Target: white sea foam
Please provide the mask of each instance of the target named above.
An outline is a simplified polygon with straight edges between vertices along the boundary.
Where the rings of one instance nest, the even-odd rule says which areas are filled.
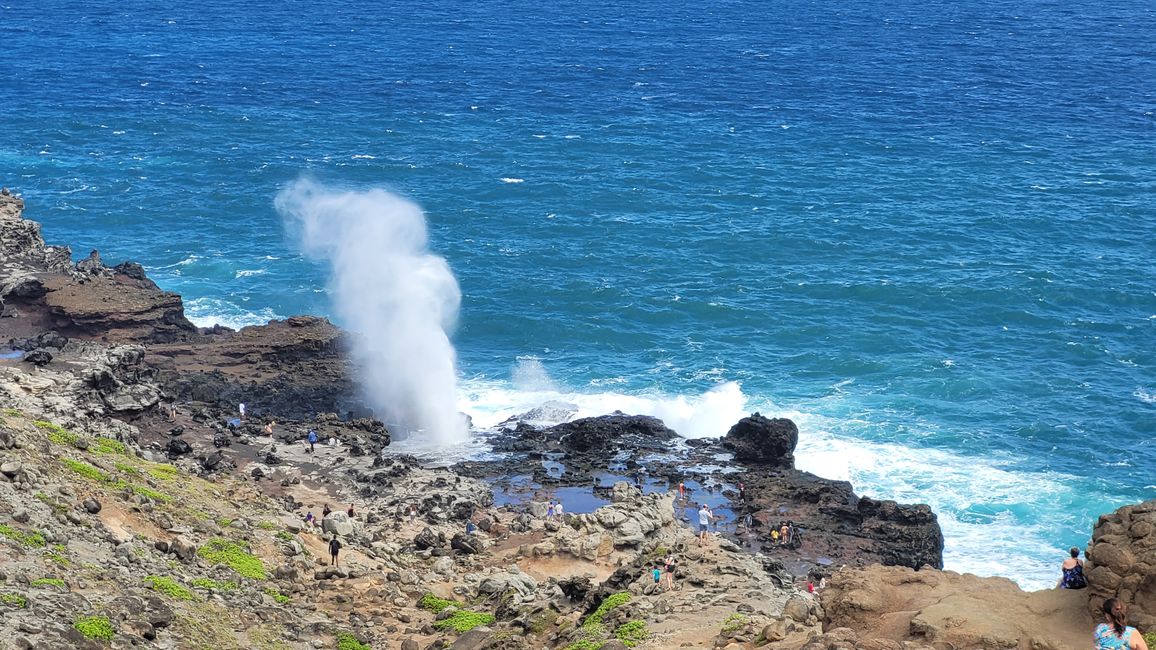
[[[239,270],[235,272],[235,278],[241,278],[262,275],[266,274],[268,271],[264,269],[253,269],[251,270]]]
[[[503,177],[499,179],[501,183],[512,184],[516,184],[523,183],[524,179],[520,178],[510,177]]]
[[[1151,393],[1141,388],[1137,388],[1132,394],[1143,402],[1150,404],[1156,404],[1156,394]]]
[[[281,317],[272,310],[268,308],[252,311],[226,300],[214,298],[198,298],[185,302],[185,310],[187,319],[198,327],[211,327],[215,325],[220,325],[234,329],[255,325],[260,325]]]
[[[725,382],[699,395],[633,394],[607,391],[598,384],[579,391],[556,386],[537,358],[526,357],[514,369],[517,384],[489,379],[463,381],[459,395],[459,409],[471,416],[476,427],[487,428],[551,402],[573,405],[577,410],[554,409],[562,417],[578,418],[605,414],[615,411],[656,416],[685,438],[722,436],[738,420],[756,410],[770,417],[789,417],[800,426],[800,442],[795,456],[798,468],[828,478],[851,481],[858,494],[910,503],[928,503],[938,515],[947,542],[944,554],[946,569],[983,575],[1000,575],[1013,578],[1025,589],[1050,588],[1055,580],[1054,558],[1064,556],[1066,547],[1080,540],[1048,540],[1051,532],[1029,522],[1040,521],[1039,509],[1060,513],[1080,496],[1062,474],[1012,472],[1013,457],[967,456],[942,450],[870,441],[854,436],[854,430],[870,431],[870,423],[836,419],[778,407],[771,399],[744,396],[739,383]]]

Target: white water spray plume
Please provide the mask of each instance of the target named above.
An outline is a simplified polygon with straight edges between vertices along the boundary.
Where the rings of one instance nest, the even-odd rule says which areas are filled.
[[[354,191],[326,187],[306,178],[291,183],[278,194],[274,204],[306,255],[329,262],[329,293],[338,318],[353,332],[351,351],[367,401],[382,420],[422,434],[426,439],[446,446],[468,440],[467,426],[457,410],[456,354],[448,334],[456,320],[462,295],[447,261],[429,251],[426,221],[418,205],[381,189]]]

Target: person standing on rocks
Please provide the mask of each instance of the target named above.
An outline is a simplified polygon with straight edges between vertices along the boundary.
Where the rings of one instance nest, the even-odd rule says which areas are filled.
[[[699,521],[699,541],[700,547],[707,539],[709,526],[711,522],[715,517],[707,505],[708,504],[703,503],[698,513]]]
[[[679,494],[679,499],[684,502],[686,498],[686,490],[685,485],[681,480],[678,486]]]
[[[264,429],[265,435],[272,436],[273,434],[273,428],[277,422],[271,421],[266,424]]]
[[[323,519],[329,515],[332,511],[331,506],[327,503],[325,503],[323,507],[322,516]]]
[[[553,521],[555,514],[555,505],[553,500],[550,500],[548,504],[546,516],[546,521]]]
[[[347,511],[347,514],[350,519],[353,519],[355,515],[354,504],[352,503],[351,502]]]
[[[317,432],[311,429],[308,433],[307,439],[309,446],[309,452],[314,454],[315,450],[314,447],[318,440]]]
[[[246,406],[244,403],[240,403],[238,408],[241,421],[244,421],[246,417]]]
[[[664,571],[668,590],[674,590],[674,573],[677,567],[676,559],[672,556],[666,556]]]
[[[329,550],[331,558],[330,564],[333,566],[339,566],[339,552],[342,546],[338,539],[336,534],[333,534],[329,543]]]
[[[408,509],[409,523],[414,524],[416,520],[418,513],[417,509],[415,505],[411,504]]]
[[[555,515],[560,521],[562,518],[564,510],[562,502],[559,499],[555,504]]]

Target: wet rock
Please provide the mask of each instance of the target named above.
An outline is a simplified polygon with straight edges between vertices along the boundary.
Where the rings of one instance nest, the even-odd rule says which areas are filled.
[[[53,355],[45,349],[36,349],[24,355],[23,360],[38,366],[44,366],[50,363],[53,359]]]
[[[790,469],[794,468],[794,450],[798,442],[798,429],[793,421],[783,418],[769,419],[757,412],[733,425],[724,438],[723,444],[734,452],[736,460]]]
[[[639,441],[659,442],[677,437],[677,433],[669,428],[659,419],[649,416],[639,416],[616,413],[611,415],[579,419],[552,427],[546,431],[548,436],[559,440],[565,448],[578,452],[586,452],[611,449],[630,442]]]

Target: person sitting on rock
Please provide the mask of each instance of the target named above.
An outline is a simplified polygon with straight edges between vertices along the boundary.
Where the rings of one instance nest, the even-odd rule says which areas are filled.
[[[314,523],[315,518],[312,511],[308,511],[304,521],[307,525],[312,526]]]
[[[1102,610],[1105,616],[1106,622],[1098,625],[1094,631],[1095,650],[1148,650],[1147,643],[1141,634],[1134,628],[1126,625],[1127,619],[1127,609],[1124,603],[1114,598],[1110,598],[1103,603]]]
[[[323,518],[328,517],[328,516],[332,511],[329,504],[325,503],[323,507],[322,516]]]
[[[474,535],[477,529],[477,527],[472,519],[467,519],[466,526],[466,536]]]
[[[1086,588],[1087,584],[1083,571],[1083,562],[1078,558],[1080,550],[1076,547],[1072,547],[1069,552],[1071,557],[1065,559],[1061,566],[1062,576],[1057,585],[1058,588],[1070,589],[1081,589]]]
[[[339,566],[339,552],[342,546],[338,540],[336,534],[333,534],[329,543],[329,550],[331,558],[330,564],[333,566]]]
[[[264,429],[265,435],[272,436],[273,434],[273,428],[277,422],[271,421],[265,425]]]

